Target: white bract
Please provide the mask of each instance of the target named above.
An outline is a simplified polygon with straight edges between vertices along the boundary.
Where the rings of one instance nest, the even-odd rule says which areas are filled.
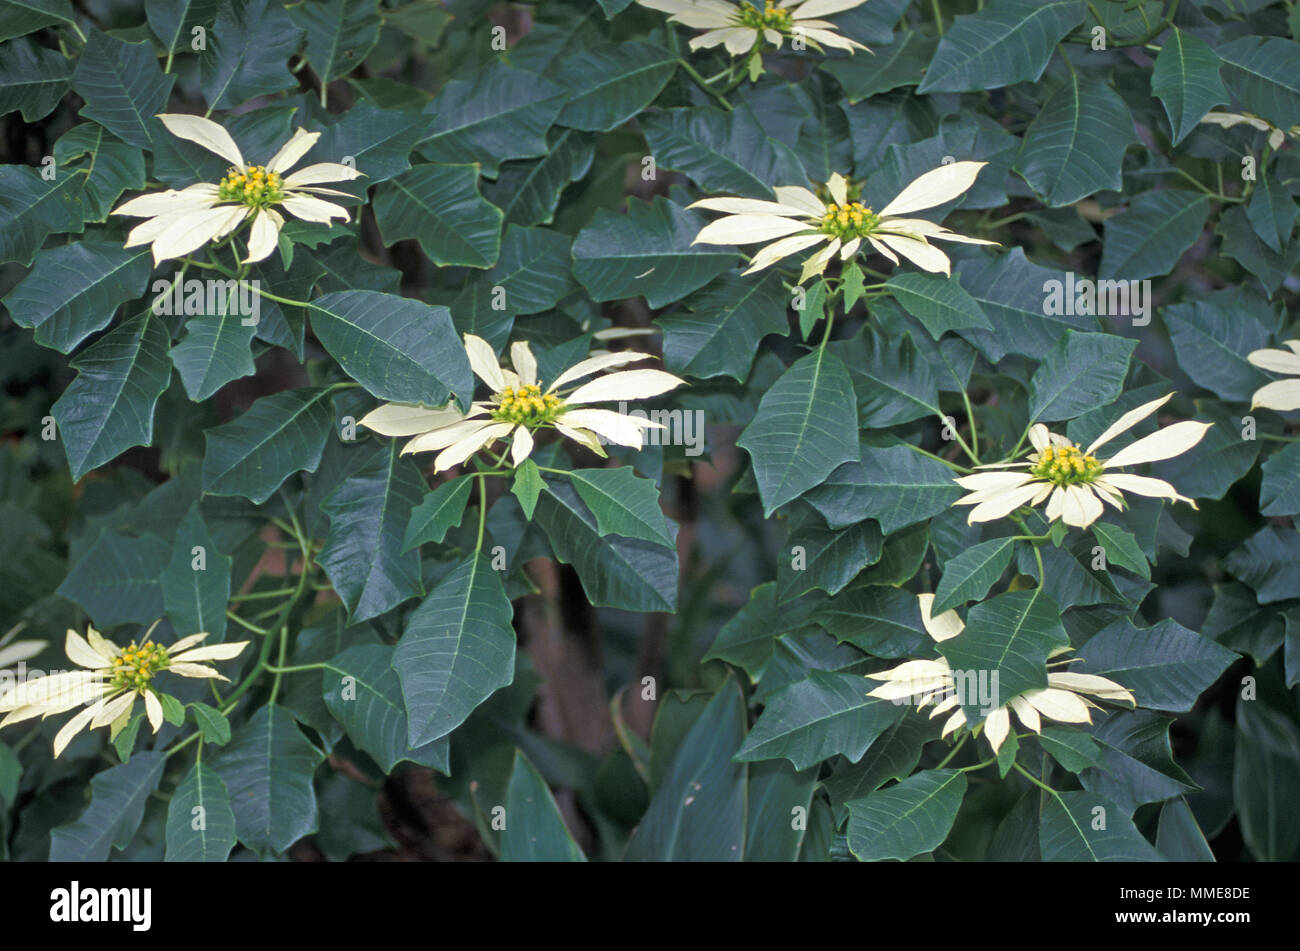
[[[660,423],[603,409],[589,408],[592,403],[639,400],[661,395],[683,384],[683,380],[658,369],[637,369],[606,374],[566,392],[568,385],[600,371],[655,358],[648,353],[622,352],[594,355],[559,374],[544,391],[538,377],[536,360],[527,342],[517,341],[510,348],[512,368],[501,366],[491,346],[482,338],[466,333],[465,347],[473,372],[493,390],[488,400],[473,402],[469,412],[463,414],[452,403],[438,409],[403,403],[382,404],[359,421],[364,426],[385,436],[414,436],[402,449],[402,454],[437,450],[435,472],[455,467],[499,439],[511,438],[510,457],[513,465],[519,465],[533,452],[535,431],[548,427],[604,456],[598,436],[616,444],[641,449],[645,429],[663,429]]]
[[[39,716],[43,718],[89,704],[61,727],[54,740],[54,756],[59,756],[73,738],[84,730],[110,725],[113,737],[129,722],[137,696],[143,698],[147,717],[155,733],[161,726],[165,716],[153,678],[164,671],[186,677],[227,680],[208,664],[235,658],[246,648],[248,641],[199,647],[208,634],[200,633],[183,638],[168,647],[151,642],[152,627],[139,645],[134,641],[122,649],[89,627],[85,638],[69,628],[64,645],[68,659],[84,670],[51,674],[19,683],[0,696],[0,727]]]
[[[1281,146],[1288,134],[1294,137],[1300,138],[1300,125],[1293,126],[1288,133],[1260,117],[1249,114],[1242,114],[1223,112],[1209,112],[1201,119],[1200,123],[1217,125],[1224,128],[1231,128],[1235,126],[1244,124],[1260,131],[1265,131],[1269,132],[1268,143],[1270,148],[1275,150]]]
[[[853,52],[867,47],[839,34],[834,24],[819,18],[859,6],[867,0],[767,0],[760,9],[745,3],[734,3],[723,0],[637,0],[643,6],[670,14],[669,20],[690,28],[707,31],[690,40],[690,49],[695,50],[723,45],[732,56],[747,54],[764,40],[779,49],[785,37],[800,38],[820,50],[823,45]]]
[[[1283,342],[1288,349],[1262,349],[1251,352],[1247,358],[1250,363],[1262,369],[1276,373],[1289,374],[1292,378],[1272,382],[1260,388],[1252,395],[1252,409],[1262,407],[1284,412],[1300,409],[1300,340],[1288,340]]]
[[[1023,505],[1036,506],[1046,500],[1046,517],[1050,520],[1060,519],[1067,525],[1086,528],[1103,514],[1103,501],[1121,510],[1124,506],[1123,492],[1187,503],[1196,508],[1196,502],[1179,494],[1170,483],[1159,479],[1116,471],[1125,467],[1172,458],[1196,446],[1212,424],[1184,421],[1161,429],[1130,444],[1109,458],[1097,459],[1095,451],[1157,411],[1173,393],[1125,413],[1084,450],[1062,435],[1050,433],[1043,424],[1035,424],[1028,432],[1033,449],[1026,462],[987,465],[972,474],[954,480],[970,492],[952,504],[974,506],[968,520],[971,524],[1005,517]]]
[[[836,253],[845,262],[856,255],[864,241],[897,266],[900,255],[926,271],[950,274],[949,257],[929,242],[934,239],[993,246],[995,243],[961,235],[931,221],[903,216],[944,204],[967,192],[986,163],[969,161],[947,164],[920,175],[878,212],[850,199],[847,179],[836,172],[826,185],[831,199],[828,203],[803,186],[775,187],[776,201],[731,197],[703,199],[689,206],[727,213],[701,230],[693,243],[741,245],[771,242],[756,253],[745,274],[757,272],[790,255],[818,245],[823,246],[805,261],[799,283],[823,272]]]
[[[246,222],[251,222],[243,264],[264,260],[275,249],[284,220],[280,209],[306,221],[330,224],[333,219],[348,220],[347,209],[314,196],[323,195],[350,197],[344,192],[318,186],[322,183],[354,180],[362,175],[354,167],[336,163],[316,163],[291,174],[284,174],[310,150],[321,134],[300,128],[264,166],[248,165],[230,134],[218,123],[196,116],[164,113],[158,117],[173,135],[200,145],[232,163],[227,175],[218,184],[199,183],[180,190],[171,189],[138,197],[115,208],[113,214],[148,219],[131,229],[125,247],[151,244],[155,264],[187,255],[210,242],[227,237]]]
[[[1062,671],[1048,671],[1046,688],[1025,691],[993,709],[982,722],[973,728],[974,734],[983,729],[995,755],[1010,732],[1010,711],[1028,730],[1040,733],[1042,719],[1071,723],[1091,723],[1091,708],[1099,708],[1088,697],[1136,706],[1134,694],[1122,685],[1101,676]],[[956,680],[947,659],[911,660],[887,670],[865,676],[884,683],[869,692],[867,696],[894,701],[913,700],[919,709],[934,703],[930,719],[948,713],[941,736],[947,736],[967,725],[967,718],[960,706],[962,699],[957,693]],[[964,624],[954,609],[932,618],[933,594],[920,594],[918,598],[923,625],[936,644],[952,639],[964,632]],[[1049,656],[1056,657],[1072,649],[1060,648]]]

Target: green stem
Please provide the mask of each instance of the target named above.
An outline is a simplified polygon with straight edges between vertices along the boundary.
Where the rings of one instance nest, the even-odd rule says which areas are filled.
[[[302,665],[290,666],[266,665],[264,670],[278,675],[297,672],[316,670],[336,670],[328,664],[323,662]]]
[[[486,491],[486,482],[482,475],[478,473],[479,495],[480,505],[478,530],[475,550],[476,554],[481,552],[484,537],[487,505]]]
[[[292,594],[294,589],[289,587],[268,591],[252,592],[245,594],[239,594],[231,596],[230,601],[235,602],[249,601],[275,597],[282,597]]]
[[[931,5],[937,33],[941,38],[944,34],[944,28],[939,0],[931,0]]]
[[[726,98],[709,84],[708,80],[704,79],[684,58],[679,58],[677,62],[683,68],[698,87],[716,100],[725,111],[732,111],[732,107]]]
[[[260,627],[247,621],[242,618],[232,610],[226,610],[226,617],[253,633],[266,637],[271,637],[272,631]]]
[[[287,652],[288,630],[288,625],[284,624],[280,630],[278,658],[269,700],[269,704],[274,704],[279,692]],[[266,669],[271,670],[269,664]]]
[[[963,736],[947,755],[935,768],[940,769],[944,767],[947,763],[953,759],[965,744],[970,735],[968,734]]]
[[[974,412],[966,390],[963,387],[961,394],[967,415],[971,433],[971,444],[975,453],[978,455],[979,445],[977,429]]]
[[[1034,784],[1053,796],[1059,797],[1059,793],[1023,767],[1020,763],[1016,762],[1012,767],[1027,778]]]
[[[968,467],[963,466],[928,451],[918,446],[908,443],[907,445],[916,452],[941,463],[956,471],[967,474],[973,471]]]

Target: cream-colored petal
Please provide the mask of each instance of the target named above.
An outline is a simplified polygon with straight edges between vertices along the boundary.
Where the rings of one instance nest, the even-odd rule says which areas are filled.
[[[490,418],[476,418],[465,420],[423,433],[408,441],[401,450],[401,455],[439,450],[444,449],[494,424]]]
[[[146,217],[167,216],[187,211],[199,210],[212,207],[219,203],[219,199],[217,186],[206,183],[201,183],[179,191],[169,190],[143,195],[128,201],[114,209],[112,214],[134,217]]]
[[[795,7],[791,11],[794,19],[803,19],[830,15],[862,5],[867,0],[806,0],[802,4]]]
[[[440,472],[457,466],[464,462],[475,453],[495,440],[507,436],[515,427],[515,423],[494,423],[483,428],[477,432],[469,435],[444,449],[435,460],[435,472]]]
[[[1062,509],[1062,520],[1068,525],[1085,529],[1103,514],[1103,506],[1099,498],[1086,486],[1072,485],[1065,487],[1065,496]]]
[[[796,235],[781,239],[765,246],[755,254],[748,267],[743,273],[747,275],[757,272],[792,254],[809,247],[829,240],[829,236],[822,233]]]
[[[964,629],[964,624],[957,612],[951,609],[935,617],[930,614],[934,598],[933,593],[922,593],[917,596],[922,620],[924,628],[934,641],[943,642],[959,635]]]
[[[511,362],[514,369],[518,374],[521,382],[526,385],[535,385],[537,381],[537,362],[527,341],[517,341],[511,344]]]
[[[941,733],[941,738],[948,735],[966,724],[966,718],[964,712],[958,708],[945,724]]]
[[[90,725],[92,729],[111,724],[134,705],[135,695],[132,691],[123,691],[114,697],[106,698],[96,705],[98,712],[92,719]]]
[[[566,425],[562,420],[557,420],[554,424],[556,430],[562,435],[584,446],[602,458],[607,458],[607,454],[595,434],[587,430]]]
[[[616,444],[638,449],[643,447],[643,432],[648,428],[662,428],[653,424],[649,425],[632,417],[607,410],[595,409],[575,409],[566,411],[558,419],[568,426],[592,432],[605,439]]]
[[[192,679],[211,679],[227,681],[229,679],[208,665],[195,663],[177,662],[172,664],[167,668],[167,672]]]
[[[465,334],[464,339],[466,351],[472,370],[492,389],[493,393],[499,393],[505,389],[507,385],[494,350],[484,339],[472,334]]]
[[[585,359],[561,373],[547,388],[547,392],[552,392],[568,383],[582,378],[598,371],[654,358],[651,354],[627,351],[603,354]]]
[[[283,218],[271,208],[265,208],[259,212],[253,220],[248,239],[248,248],[244,263],[255,263],[265,259],[277,248],[279,234],[284,222]]]
[[[814,275],[823,273],[828,264],[838,251],[841,245],[841,239],[833,238],[827,245],[805,260],[798,283],[803,284]]]
[[[178,640],[166,648],[170,657],[174,658],[181,653],[202,643],[209,635],[205,632],[190,635]]]
[[[616,372],[600,377],[582,385],[564,399],[567,405],[577,405],[610,401],[629,401],[649,398],[660,395],[682,385],[684,381],[664,371],[653,369],[639,369]]]
[[[1007,490],[1001,494],[981,502],[972,509],[968,516],[968,524],[974,524],[994,520],[1005,517],[1026,503],[1038,493],[1040,487],[1033,483]]]
[[[796,22],[793,29],[794,36],[802,35],[808,42],[845,50],[853,54],[857,49],[865,50],[869,48],[851,39],[831,30],[813,28],[811,23]]]
[[[294,134],[266,165],[267,172],[284,173],[309,151],[313,147],[320,136],[319,132],[310,133],[299,127]]]
[[[242,171],[246,164],[234,140],[224,128],[216,122],[197,116],[182,114],[161,114],[156,116],[172,134],[180,138],[196,143],[223,158]]]
[[[724,26],[732,22],[737,11],[735,7],[720,0],[636,0],[640,5],[657,11],[671,14],[671,20],[692,28],[706,29]]]
[[[511,449],[511,461],[514,466],[519,466],[530,456],[534,446],[534,440],[528,429],[523,426],[518,426],[514,431]]]
[[[153,731],[157,733],[165,719],[164,713],[160,702],[152,690],[144,690],[143,695],[147,718]]]
[[[106,658],[92,648],[86,640],[74,630],[68,628],[65,639],[65,653],[72,662],[82,667],[93,670],[103,669],[111,662],[112,658]]]
[[[247,206],[238,205],[220,205],[213,208],[167,218],[167,227],[153,239],[152,248],[155,265],[167,260],[186,255],[209,242],[244,220],[248,212]]]
[[[876,237],[900,255],[925,270],[934,273],[950,274],[950,261],[945,253],[924,241],[905,236],[880,233]]]
[[[229,660],[237,657],[247,648],[249,641],[240,642],[224,643],[191,649],[172,656],[172,661],[192,663]]]
[[[53,754],[56,759],[77,735],[87,728],[96,715],[100,712],[97,704],[81,711],[68,721],[57,733],[53,742]]]
[[[686,207],[690,209],[702,209],[722,212],[732,215],[751,216],[755,215],[768,216],[778,216],[797,219],[807,214],[806,208],[791,203],[734,197],[719,197],[699,200]],[[820,207],[814,214],[823,213]]]
[[[1000,747],[1010,732],[1010,719],[1007,709],[1005,706],[998,708],[988,715],[984,721],[985,733],[995,754],[999,751]]]
[[[941,205],[965,193],[974,183],[979,172],[987,162],[963,161],[944,165],[923,174],[912,182],[879,212],[882,217],[903,215]]]
[[[1134,442],[1103,462],[1107,470],[1172,458],[1189,450],[1199,443],[1212,424],[1192,421],[1183,421],[1163,428]]]
[[[810,230],[810,225],[801,219],[770,215],[744,215],[731,215],[715,220],[702,229],[691,244],[742,245],[769,241]]]
[[[363,177],[361,172],[350,166],[337,163],[317,163],[303,168],[285,177],[282,184],[291,189],[328,182],[351,181]]]
[[[945,660],[918,659],[907,661],[886,670],[864,675],[871,679],[884,680],[896,682],[907,681],[937,680],[947,682],[951,681],[951,669]]]
[[[102,656],[110,660],[121,654],[121,649],[111,641],[104,637],[92,627],[88,626],[86,634],[86,639],[93,649]]]
[[[842,206],[847,204],[847,180],[839,173],[835,172],[830,177],[827,183],[827,188],[835,203]]]
[[[826,206],[811,190],[802,186],[777,186],[772,189],[778,202],[796,208],[798,213],[820,219],[826,212]]]
[[[877,252],[881,254],[897,266],[900,262],[896,254],[879,240],[873,236],[868,236],[867,239],[869,243]]]
[[[329,224],[333,219],[348,220],[350,216],[346,208],[303,193],[289,193],[279,204],[284,210],[305,221]]]
[[[1016,714],[1021,723],[1028,729],[1036,733],[1041,732],[1041,719],[1036,709],[1026,700],[1021,695],[1010,699],[1010,707]]]
[[[974,473],[970,475],[959,477],[952,480],[958,485],[969,490],[977,492],[985,492],[991,490],[1005,490],[1018,487],[1036,478],[1026,471],[1016,470],[1009,471],[1003,470],[994,470]]]
[[[879,227],[883,230],[916,236],[976,245],[1000,246],[998,242],[961,235],[943,226],[925,219],[911,218],[896,218],[892,217],[881,221]]]
[[[1064,487],[1055,485],[1052,489],[1048,498],[1048,503],[1045,509],[1045,515],[1049,521],[1054,521],[1061,518],[1068,497]]]
[[[842,245],[840,252],[840,257],[842,261],[846,261],[852,258],[857,252],[862,242],[862,238],[854,238]]]
[[[1135,698],[1132,692],[1118,683],[1101,676],[1065,671],[1058,671],[1048,673],[1049,686],[1077,693],[1086,693],[1106,700],[1134,704]]]
[[[1166,499],[1170,501],[1179,501],[1195,505],[1193,500],[1179,494],[1171,484],[1163,480],[1126,473],[1106,473],[1102,478],[1107,487],[1122,492],[1129,492],[1148,497]]]
[[[1091,454],[1117,436],[1129,430],[1139,422],[1151,415],[1171,399],[1174,394],[1170,393],[1163,397],[1144,404],[1124,414],[1094,440],[1085,451],[1085,454]]]
[[[1275,410],[1281,412],[1289,412],[1300,408],[1300,379],[1290,379],[1272,382],[1262,387],[1253,394],[1251,405],[1252,409],[1261,407]]]
[[[417,435],[463,421],[466,417],[452,404],[445,407],[432,409],[413,404],[387,403],[381,405],[361,418],[358,424],[382,435],[392,437]]]
[[[1069,691],[1050,687],[1045,689],[1027,691],[1023,696],[1043,717],[1060,722],[1081,723],[1091,722],[1091,717],[1087,705],[1075,694]]]

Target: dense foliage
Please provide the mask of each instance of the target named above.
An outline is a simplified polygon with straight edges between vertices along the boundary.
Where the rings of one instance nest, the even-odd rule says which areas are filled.
[[[1300,5],[1286,0],[544,0],[0,0],[0,670],[0,856],[18,860],[404,856],[517,860],[1290,860],[1300,857],[1300,486],[1300,278]]]

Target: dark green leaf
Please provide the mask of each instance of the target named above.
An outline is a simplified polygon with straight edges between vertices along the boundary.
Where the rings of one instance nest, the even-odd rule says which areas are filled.
[[[426,486],[418,468],[410,460],[401,458],[396,440],[375,450],[368,461],[339,485],[320,506],[330,520],[329,533],[317,560],[348,609],[349,621],[353,623],[381,615],[406,600],[423,594],[419,552],[406,550],[403,541],[412,510],[424,496]]]
[[[166,861],[189,862],[225,862],[236,843],[236,825],[225,783],[212,768],[199,761],[176,787],[168,806],[166,830]]]
[[[171,367],[166,358],[167,332],[161,321],[146,311],[106,334],[72,361],[71,366],[80,373],[50,410],[57,422],[74,480],[113,459],[130,447],[152,443],[154,407],[169,382]]]
[[[466,407],[472,395],[473,379],[464,349],[446,308],[431,306],[412,299],[366,290],[329,293],[312,302],[312,327],[327,350],[349,374],[375,396],[384,400],[440,406],[454,393]]]
[[[301,470],[313,471],[318,465],[332,426],[331,390],[325,386],[280,392],[258,400],[240,416],[228,423],[205,431],[206,447],[202,472],[203,492],[215,495],[239,495],[260,504],[266,501],[289,476]]]
[[[391,663],[400,679],[408,720],[408,742],[416,747],[441,739],[462,723],[471,712],[497,689],[510,683],[514,675],[515,644],[511,606],[498,575],[486,557],[475,553],[460,561],[435,587],[409,618]]]
[[[822,349],[803,356],[764,394],[754,418],[736,442],[750,454],[766,516],[776,509],[823,482],[839,465],[857,458],[857,417],[849,371],[838,357]]]

